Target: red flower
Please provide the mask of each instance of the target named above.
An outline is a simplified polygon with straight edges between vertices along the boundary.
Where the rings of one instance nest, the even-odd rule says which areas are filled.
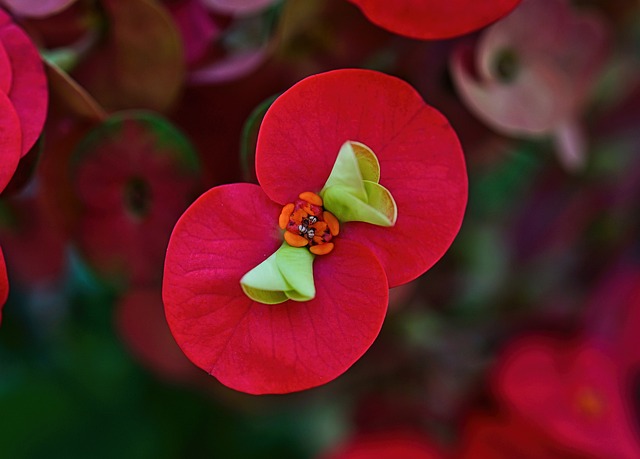
[[[400,430],[387,432],[373,433],[358,436],[336,450],[320,457],[324,459],[442,459],[446,457],[424,436],[411,431]]]
[[[632,420],[628,411],[629,402],[623,398],[623,385],[617,368],[608,356],[596,348],[583,343],[565,343],[541,337],[533,337],[520,341],[512,346],[504,357],[496,379],[496,391],[512,411],[527,419],[536,427],[567,448],[604,458],[631,459],[640,457],[640,444],[634,433]]]
[[[178,131],[160,117],[142,112],[115,114],[105,122],[93,129],[79,145],[72,160],[75,186],[80,215],[73,236],[83,255],[100,274],[109,278],[141,285],[160,281],[165,248],[174,224],[198,191],[199,165],[194,151]]]
[[[47,110],[47,84],[41,59],[37,50],[23,30],[18,27],[5,12],[0,9],[0,149],[2,156],[0,171],[0,190],[4,189],[13,175],[20,159],[30,150],[42,131]]]
[[[334,379],[354,363],[371,344],[379,332],[387,308],[388,288],[410,281],[426,271],[443,255],[458,231],[466,204],[467,190],[465,166],[457,138],[447,121],[402,80],[375,72],[362,70],[341,70],[309,77],[294,86],[275,101],[263,120],[258,139],[255,168],[262,188],[248,184],[233,184],[213,188],[198,199],[177,222],[167,250],[163,291],[167,320],[178,344],[192,361],[230,387],[250,393],[285,393],[313,387]],[[243,292],[240,281],[246,273],[270,257],[282,245],[283,235],[278,222],[284,205],[295,202],[301,192],[319,192],[329,176],[341,146],[348,140],[363,142],[376,153],[380,166],[380,184],[388,189],[397,203],[397,223],[387,228],[360,222],[340,222],[339,235],[330,230],[335,248],[331,253],[316,258],[313,268],[317,294],[309,301],[267,305],[250,300]]]
[[[487,25],[506,15],[518,4],[521,0],[487,0],[483,1],[469,0],[349,0],[359,7],[372,22],[392,32],[413,38],[422,39],[438,39],[449,38],[469,33]]]

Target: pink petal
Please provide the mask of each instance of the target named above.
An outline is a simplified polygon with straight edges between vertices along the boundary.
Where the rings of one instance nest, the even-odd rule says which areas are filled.
[[[384,228],[358,223],[346,224],[339,238],[355,240],[371,248],[384,266],[391,287],[410,281],[429,269],[447,250],[460,227],[467,199],[467,179],[463,155],[456,134],[443,116],[425,103],[417,92],[402,80],[377,72],[365,70],[339,70],[310,77],[298,83],[276,100],[265,116],[259,132],[256,156],[256,173],[265,192],[275,201],[283,204],[293,201],[299,192],[320,190],[328,177],[340,147],[347,140],[362,142],[373,150],[381,164],[381,184],[390,190],[398,206],[398,220],[393,228]]]
[[[222,34],[222,30],[212,19],[200,0],[188,0],[183,2],[171,3],[167,6],[180,33],[182,40],[185,57],[187,64],[191,64],[203,56],[210,44]]]
[[[278,0],[201,0],[202,3],[213,10],[221,13],[233,15],[248,14],[255,13],[268,7],[276,2]]]
[[[9,290],[9,286],[6,266],[3,253],[0,247],[0,324],[2,320],[2,310],[5,303],[8,297]]]
[[[587,141],[585,133],[576,121],[565,120],[557,125],[556,129],[553,133],[553,139],[557,153],[561,162],[568,171],[574,172],[579,171],[584,167],[586,160]]]
[[[418,39],[437,39],[448,38],[465,34],[485,26],[506,15],[518,4],[520,0],[489,0],[483,1],[471,0],[349,0],[359,7],[372,22],[392,32]]]
[[[5,5],[16,14],[22,16],[42,17],[54,14],[66,8],[77,0],[2,0]]]
[[[48,92],[47,83],[41,58],[37,50],[27,35],[16,25],[11,23],[0,27],[0,38],[10,60],[13,74],[11,90],[8,94],[20,119],[22,130],[22,142],[21,155],[24,156],[36,142],[43,128],[47,112]]]
[[[562,76],[542,68],[534,70],[521,66],[516,81],[508,83],[497,80],[481,80],[474,77],[470,64],[472,49],[463,46],[454,52],[451,64],[453,77],[460,96],[473,113],[497,131],[509,135],[538,135],[548,133],[562,120],[568,115],[569,102],[565,96],[565,81]]]
[[[1,156],[0,167],[0,191],[4,190],[11,179],[16,169],[21,156],[22,134],[20,121],[9,98],[2,92],[0,92],[0,152]]]
[[[222,83],[239,78],[250,73],[260,66],[265,60],[268,54],[269,46],[263,46],[257,49],[245,51],[238,54],[232,54],[204,67],[195,69],[189,73],[189,81],[196,84],[207,84]]]
[[[191,360],[231,388],[251,393],[284,393],[302,390],[331,381],[345,371],[366,351],[378,334],[386,311],[388,292],[384,272],[374,256],[362,246],[345,241],[329,255],[315,258],[314,267],[317,297],[309,302],[299,303],[290,301],[277,305],[256,304],[243,294],[239,281],[242,276],[273,253],[281,243],[281,235],[276,223],[281,207],[270,200],[256,185],[234,184],[213,188],[198,199],[181,218],[175,228],[167,252],[163,290],[163,296],[168,323],[177,342]]]
[[[565,0],[549,0],[545,2],[534,0],[525,0],[509,16],[487,29],[478,41],[474,60],[469,49],[464,48],[455,53],[452,60],[452,73],[462,99],[477,116],[496,130],[507,135],[534,135],[549,134],[556,130],[556,125],[570,121],[575,118],[586,101],[587,96],[608,54],[608,41],[607,32],[600,17],[573,10]],[[514,55],[515,68],[512,80],[500,75],[497,64],[503,52]]]

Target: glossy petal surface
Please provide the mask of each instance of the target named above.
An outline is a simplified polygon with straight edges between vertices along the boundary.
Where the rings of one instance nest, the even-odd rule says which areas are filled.
[[[265,116],[259,133],[256,156],[256,170],[259,182],[269,197],[283,205],[294,200],[299,192],[306,191],[319,192],[328,178],[341,146],[348,140],[360,142],[370,147],[379,160],[381,172],[380,184],[388,189],[396,201],[398,216],[395,227],[383,228],[362,223],[347,223],[339,237],[357,241],[371,248],[384,266],[391,286],[408,282],[426,271],[445,253],[460,227],[467,199],[467,179],[464,159],[456,134],[443,116],[425,103],[412,87],[397,78],[367,70],[339,70],[313,76],[299,82],[275,101]],[[420,228],[420,234],[416,235],[416,228]]]
[[[10,62],[12,73],[11,88],[8,95],[20,120],[22,132],[22,140],[21,155],[24,156],[31,148],[39,137],[43,127],[47,111],[48,93],[47,83],[41,58],[37,50],[27,35],[16,25],[7,21],[5,16],[0,21],[0,38]],[[1,10],[0,15],[4,16]]]
[[[371,21],[381,27],[398,34],[419,39],[443,39],[465,34],[471,32],[487,25],[506,15],[518,4],[520,0],[489,0],[483,1],[467,0],[349,0],[356,4]]]
[[[253,302],[242,292],[239,281],[244,274],[272,254],[281,245],[281,235],[276,223],[282,207],[269,199],[256,185],[234,184],[214,188],[203,195],[185,212],[174,229],[167,253],[163,291],[167,319],[173,334],[181,348],[192,361],[231,388],[251,393],[283,393],[307,389],[330,381],[345,371],[366,351],[378,334],[385,314],[388,294],[384,272],[374,256],[365,247],[345,241],[330,255],[318,257],[314,263],[314,272],[317,288],[316,299],[303,303],[288,301],[278,305],[267,305]]]

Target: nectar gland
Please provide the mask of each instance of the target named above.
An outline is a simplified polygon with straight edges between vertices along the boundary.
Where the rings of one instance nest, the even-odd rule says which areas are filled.
[[[294,203],[290,203],[284,206],[279,217],[279,227],[284,230],[284,239],[291,247],[308,247],[310,252],[316,255],[324,255],[330,253],[334,247],[333,238],[339,234],[339,222],[335,216],[323,208],[323,201],[320,196],[312,192],[302,192]]]

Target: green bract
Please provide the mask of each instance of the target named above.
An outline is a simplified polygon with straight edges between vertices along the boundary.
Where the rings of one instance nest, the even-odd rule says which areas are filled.
[[[332,213],[340,222],[358,221],[386,227],[394,226],[397,218],[397,206],[390,192],[378,183],[380,178],[380,167],[377,157],[366,145],[348,140],[341,147],[330,175],[320,193],[324,209]],[[282,246],[263,262],[245,274],[240,281],[242,288],[246,295],[255,301],[267,304],[278,304],[288,300],[301,301],[309,301],[316,296],[313,274],[313,261],[315,257],[306,247],[293,247],[284,242]]]
[[[315,256],[305,248],[294,248],[284,242],[279,249],[262,263],[244,275],[240,282],[244,293],[255,301],[267,304],[278,304],[290,299],[296,301],[307,301],[315,298],[315,289],[312,265]]]
[[[378,183],[380,178],[380,167],[376,155],[362,143],[347,141],[341,148],[331,173],[320,194],[324,202],[324,207],[336,216],[340,222],[359,221],[387,227],[393,226],[397,218],[397,206],[390,192],[384,187]]]

